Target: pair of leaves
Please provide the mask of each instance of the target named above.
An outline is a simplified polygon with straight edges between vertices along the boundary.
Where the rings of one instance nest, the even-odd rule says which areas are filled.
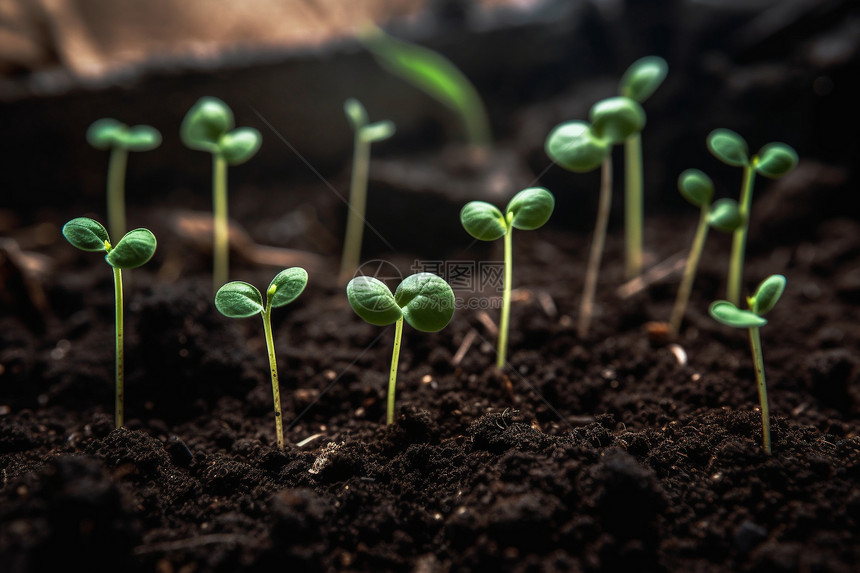
[[[148,151],[156,148],[162,143],[162,137],[159,131],[149,125],[139,125],[130,127],[114,119],[104,118],[96,121],[88,128],[86,136],[88,141],[95,149],[109,149],[114,147],[130,151]]]
[[[229,165],[238,165],[248,160],[259,150],[261,143],[261,134],[257,129],[245,127],[234,129],[235,123],[233,114],[229,107],[220,99],[206,96],[202,98],[187,112],[180,129],[181,140],[190,148],[222,155]]]
[[[260,291],[249,283],[238,281],[227,283],[220,287],[215,296],[215,305],[219,312],[228,317],[235,318],[245,318],[264,312],[266,308],[277,308],[293,302],[303,291],[307,285],[308,275],[304,269],[299,267],[292,267],[282,271],[275,276],[267,289],[267,298],[265,307]]]
[[[776,142],[765,145],[756,156],[750,157],[747,143],[742,136],[731,130],[721,128],[713,131],[707,136],[707,145],[712,154],[723,162],[731,166],[746,167],[752,165],[756,172],[766,177],[774,179],[782,177],[794,169],[798,162],[797,152],[787,144]]]
[[[107,230],[98,222],[90,218],[81,217],[73,219],[65,224],[62,231],[65,238],[75,247],[82,250],[92,252],[106,252],[105,259],[112,267],[122,269],[131,269],[139,267],[149,261],[155,252],[157,244],[155,236],[147,229],[141,228],[130,231],[124,235],[116,245],[111,245]]]
[[[382,141],[392,136],[395,131],[395,124],[389,120],[386,120],[370,124],[367,112],[361,102],[353,98],[348,98],[344,105],[344,111],[353,129],[361,140],[368,143]]]
[[[393,295],[390,290],[382,281],[370,276],[358,276],[352,279],[347,286],[347,298],[354,312],[367,322],[377,326],[384,326],[392,324],[402,318],[413,327],[423,332],[435,332],[441,330],[450,322],[455,306],[455,300],[453,291],[446,281],[432,273],[423,272],[409,276],[399,284]]]
[[[736,201],[732,199],[720,199],[711,204],[714,192],[713,182],[709,176],[700,170],[696,169],[687,169],[679,176],[678,187],[683,197],[693,204],[701,208],[708,206],[708,225],[721,231],[731,232],[741,227],[743,221]]]
[[[505,235],[512,227],[523,230],[533,230],[542,226],[547,222],[553,211],[555,203],[554,197],[546,188],[532,187],[521,191],[514,196],[508,204],[504,214],[492,204],[481,201],[473,201],[465,205],[461,211],[460,216],[461,222],[465,230],[474,238],[485,241],[495,240]]]
[[[768,322],[763,316],[773,309],[783,293],[786,285],[786,277],[777,274],[769,277],[760,283],[753,296],[748,298],[748,304],[751,310],[741,310],[729,301],[717,301],[711,304],[709,312],[714,319],[723,324],[734,327],[743,328],[751,328],[765,326]]]

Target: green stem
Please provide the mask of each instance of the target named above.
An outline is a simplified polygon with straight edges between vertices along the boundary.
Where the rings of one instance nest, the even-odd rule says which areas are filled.
[[[111,151],[108,169],[107,184],[107,200],[108,224],[111,236],[119,239],[126,233],[125,207],[125,179],[128,151],[119,147],[113,147]]]
[[[348,210],[348,217],[341,264],[341,280],[345,281],[352,277],[359,265],[365,220],[368,176],[370,156],[370,142],[361,137],[361,127],[356,131]]]
[[[641,274],[643,265],[643,173],[641,143],[641,133],[637,133],[625,140],[625,192],[626,274],[627,278],[631,279]]]
[[[771,442],[769,412],[767,392],[763,361],[759,330],[758,326],[749,328],[750,335],[750,339],[759,394],[762,416],[763,446],[765,451],[769,456],[771,453]]]
[[[605,242],[611,205],[612,177],[612,168],[611,157],[608,153],[602,165],[602,176],[596,224],[586,271],[583,295],[580,307],[580,314],[577,326],[577,333],[580,338],[585,338],[589,330],[593,309],[593,305],[596,289],[599,269]]]
[[[280,450],[284,450],[284,443],[281,405],[276,357],[273,340],[270,316],[271,308],[270,303],[265,310],[261,313],[263,321],[269,361],[273,395],[276,435],[277,445]]]
[[[396,321],[396,327],[389,382],[387,406],[387,424],[391,426],[394,422],[395,396],[396,377],[398,368],[399,357],[403,325],[403,319],[402,317]]]
[[[213,158],[213,216],[214,220],[213,271],[213,290],[217,291],[219,287],[227,282],[229,269],[229,239],[228,216],[227,185],[227,161],[220,153],[214,153]]]
[[[749,224],[749,215],[751,206],[753,185],[755,172],[754,168],[755,157],[749,165],[744,167],[742,186],[738,209],[741,220],[741,226],[734,232],[728,277],[727,292],[727,299],[737,306],[741,303],[742,277],[746,242]]]
[[[512,275],[512,237],[513,227],[511,223],[513,219],[513,213],[508,213],[506,218],[507,228],[504,238],[504,277],[503,298],[500,321],[497,357],[497,367],[500,371],[505,368],[508,340],[510,308]]]
[[[670,320],[670,331],[673,337],[679,334],[681,325],[690,296],[698,264],[700,259],[708,232],[709,205],[702,205],[700,217],[693,243],[687,259],[683,276],[672,312]]]
[[[116,326],[115,334],[116,352],[115,387],[115,426],[118,428],[123,425],[124,417],[124,354],[123,331],[123,295],[121,269],[114,267],[115,298]]]

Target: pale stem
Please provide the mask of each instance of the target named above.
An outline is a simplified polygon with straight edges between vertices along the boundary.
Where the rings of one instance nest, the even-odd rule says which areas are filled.
[[[398,367],[400,349],[403,325],[403,316],[396,321],[395,335],[389,382],[387,406],[387,424],[391,426],[394,422],[395,394],[396,378]]]
[[[708,226],[709,206],[707,204],[701,206],[701,212],[695,236],[686,263],[684,271],[670,319],[670,334],[675,337],[679,334],[685,311],[689,301],[696,272],[708,232]]]
[[[752,353],[753,354],[754,366],[758,387],[762,417],[763,446],[766,453],[771,455],[771,442],[769,412],[767,392],[763,361],[759,330],[758,326],[749,328]]]
[[[497,367],[500,371],[505,368],[508,340],[511,294],[512,272],[512,236],[513,228],[511,221],[513,217],[513,213],[509,213],[506,218],[507,230],[504,236],[504,275],[503,298],[500,321],[497,357]]]
[[[344,282],[353,276],[359,265],[365,220],[370,153],[370,142],[364,139],[361,135],[362,128],[357,128],[355,138],[355,142],[348,208],[348,217],[341,266],[341,281]]]
[[[605,242],[611,205],[612,177],[612,167],[611,158],[608,154],[602,165],[602,176],[596,224],[586,271],[583,295],[580,307],[580,314],[577,326],[577,333],[580,338],[585,338],[589,330],[593,309],[593,302],[595,296],[599,269]]]
[[[115,426],[118,428],[123,425],[124,417],[124,354],[123,331],[123,295],[121,269],[114,267],[115,298],[116,324],[115,328],[116,356],[115,381]]]
[[[284,450],[284,445],[281,404],[276,357],[273,340],[270,316],[271,307],[269,303],[262,313],[261,312],[263,321],[269,361],[273,395],[274,410],[277,446],[280,450]]]
[[[643,265],[643,172],[641,142],[641,133],[636,133],[628,138],[624,143],[625,155],[625,231],[626,237],[625,244],[626,252],[625,267],[627,280],[631,279],[641,274]]]
[[[118,147],[113,147],[110,154],[107,179],[107,200],[108,224],[111,236],[120,238],[126,233],[125,204],[125,179],[128,151]]]
[[[229,269],[229,240],[227,186],[227,161],[220,153],[214,153],[213,158],[213,214],[214,222],[213,267],[213,290],[215,291],[227,282]]]
[[[749,226],[749,216],[751,205],[753,184],[755,172],[754,161],[744,169],[742,186],[738,209],[741,220],[741,226],[734,232],[730,260],[730,265],[728,274],[727,299],[738,307],[741,301],[742,278],[746,242]]]

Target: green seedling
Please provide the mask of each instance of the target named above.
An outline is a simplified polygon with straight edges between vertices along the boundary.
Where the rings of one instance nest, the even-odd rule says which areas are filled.
[[[739,134],[727,129],[716,129],[707,136],[707,145],[712,154],[725,164],[744,168],[739,203],[739,208],[742,224],[734,233],[727,284],[727,299],[736,305],[740,304],[740,298],[746,241],[748,232],[754,180],[756,172],[771,179],[780,178],[792,171],[798,162],[798,156],[793,148],[783,143],[770,143],[761,148],[758,154],[750,157],[747,143]]]
[[[346,278],[354,274],[359,264],[366,210],[367,190],[371,143],[388,139],[395,132],[395,125],[390,121],[383,121],[370,124],[366,110],[358,100],[350,98],[345,102],[344,109],[347,117],[355,133],[353,164],[350,187],[349,210],[341,264],[341,280],[346,283]]]
[[[726,232],[734,232],[742,223],[736,200],[730,199],[721,199],[712,203],[714,188],[712,180],[702,171],[695,169],[688,169],[679,176],[678,183],[679,191],[686,200],[700,208],[700,218],[691,248],[687,259],[683,276],[669,322],[670,334],[674,337],[678,335],[690,296],[697,268],[710,227]]]
[[[86,136],[90,145],[97,149],[111,150],[107,177],[107,202],[108,226],[113,236],[123,236],[126,231],[125,200],[125,180],[128,151],[147,151],[157,148],[162,140],[160,132],[149,125],[127,126],[114,119],[104,118],[96,121],[88,128]]]
[[[577,326],[578,335],[583,338],[587,335],[590,325],[599,269],[605,242],[611,205],[612,178],[611,145],[622,143],[633,134],[641,131],[645,124],[645,115],[640,105],[632,99],[625,97],[616,97],[599,102],[593,106],[590,113],[591,123],[577,120],[562,123],[551,131],[545,143],[546,152],[553,162],[573,172],[588,172],[601,166],[601,181],[597,219],[586,272],[583,296]]]
[[[347,285],[347,298],[354,312],[368,323],[377,326],[386,326],[394,323],[396,327],[389,381],[387,409],[387,425],[394,424],[395,389],[403,324],[404,320],[418,330],[426,332],[436,332],[447,326],[453,315],[455,304],[453,291],[446,281],[432,273],[421,272],[407,277],[398,286],[393,295],[390,290],[383,282],[373,277],[361,275],[354,278]]]
[[[466,231],[474,238],[485,241],[493,241],[504,236],[504,283],[497,356],[497,369],[502,370],[506,362],[509,322],[512,274],[512,232],[514,228],[522,230],[534,230],[544,225],[552,214],[555,203],[553,195],[546,189],[537,187],[523,190],[515,195],[508,204],[504,214],[492,204],[480,201],[472,201],[463,207],[460,214],[461,223]]]
[[[624,140],[625,152],[625,216],[626,274],[629,279],[641,274],[643,265],[643,175],[641,133],[637,131]],[[619,84],[619,95],[633,99],[641,104],[662,84],[669,68],[665,60],[657,56],[647,56],[636,61],[626,70]]]
[[[122,427],[124,419],[124,353],[122,269],[131,269],[139,267],[151,259],[156,249],[156,237],[147,229],[135,229],[125,234],[116,245],[112,245],[107,231],[101,224],[91,218],[74,218],[65,224],[62,231],[65,238],[75,247],[81,250],[91,252],[104,252],[107,263],[113,268],[115,292],[115,346],[116,356],[115,379],[115,426]]]
[[[492,137],[487,113],[481,97],[469,79],[448,59],[439,53],[424,47],[391,37],[375,26],[362,36],[363,43],[383,68],[418,88],[458,115],[463,125],[469,143],[478,148],[488,148],[492,141]]]
[[[245,318],[260,314],[262,317],[269,361],[273,395],[277,446],[280,450],[284,450],[283,426],[276,357],[273,340],[271,322],[271,310],[291,303],[302,293],[306,286],[308,278],[307,272],[299,266],[283,270],[274,277],[266,291],[266,300],[265,305],[260,290],[248,283],[239,281],[227,283],[220,287],[215,296],[215,307],[224,315],[231,318]]]
[[[767,454],[771,454],[770,424],[767,392],[761,346],[759,328],[767,324],[767,320],[762,317],[773,308],[783,293],[786,283],[786,278],[781,275],[771,275],[758,286],[753,296],[746,299],[750,310],[739,309],[736,305],[728,301],[717,301],[711,304],[709,311],[711,316],[720,323],[737,328],[747,328],[749,332],[755,372],[757,381],[762,414],[763,446]]]
[[[210,152],[213,157],[213,202],[214,234],[213,257],[214,262],[213,279],[213,291],[226,282],[229,270],[228,204],[227,197],[227,165],[239,165],[250,159],[259,150],[261,143],[261,134],[257,129],[247,127],[236,128],[233,114],[229,107],[221,100],[213,97],[203,97],[197,101],[187,113],[182,123],[180,131],[181,138],[185,145],[192,149]]]

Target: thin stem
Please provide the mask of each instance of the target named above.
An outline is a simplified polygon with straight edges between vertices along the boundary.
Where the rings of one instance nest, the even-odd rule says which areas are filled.
[[[679,333],[692,288],[697,268],[703,249],[708,232],[709,205],[705,204],[701,208],[701,213],[693,243],[687,259],[684,272],[670,319],[670,333],[675,338]]]
[[[577,326],[577,333],[580,338],[585,338],[589,330],[593,309],[593,303],[595,295],[599,269],[605,242],[611,205],[612,177],[612,167],[611,158],[608,154],[602,165],[602,176],[596,224],[586,271],[583,295],[580,307],[580,314]]]
[[[277,445],[280,450],[284,450],[284,445],[281,404],[276,357],[273,340],[270,316],[271,306],[267,304],[267,308],[261,313],[263,321],[269,361],[273,395],[276,435]]]
[[[771,453],[771,442],[769,412],[767,392],[763,361],[759,330],[758,326],[749,328],[750,335],[750,339],[759,394],[762,416],[763,445],[765,451],[769,456]]]
[[[123,425],[124,417],[124,353],[123,330],[123,294],[121,270],[114,266],[115,300],[116,324],[115,329],[116,357],[115,380],[115,426],[118,428]]]
[[[500,371],[504,369],[506,359],[508,339],[511,293],[512,273],[512,237],[513,227],[511,224],[513,217],[513,213],[509,213],[506,218],[508,227],[504,237],[504,275],[503,300],[500,321],[498,346],[497,357],[497,367]]]
[[[107,179],[107,200],[108,222],[110,235],[118,239],[122,237],[126,231],[125,206],[125,179],[128,151],[119,147],[113,147],[110,154]]]
[[[741,226],[734,232],[728,276],[727,293],[727,299],[737,306],[741,301],[742,278],[745,248],[749,225],[749,215],[751,206],[753,185],[755,172],[754,168],[755,158],[750,165],[744,167],[742,186],[738,209],[741,220]]]
[[[641,133],[636,133],[628,138],[625,142],[625,205],[626,263],[625,267],[627,280],[631,279],[641,274],[643,265],[643,172],[641,142]]]
[[[387,406],[387,424],[391,426],[394,422],[395,396],[396,377],[398,368],[399,357],[403,325],[403,318],[401,317],[396,323],[395,336],[390,373]]]
[[[220,153],[214,153],[213,158],[213,216],[214,220],[213,271],[213,290],[217,291],[219,287],[227,282],[229,269],[229,239],[228,216],[227,185],[227,161]]]
[[[370,153],[370,142],[361,137],[361,128],[356,130],[350,190],[350,198],[348,206],[348,217],[341,264],[341,280],[346,281],[354,274],[359,265],[365,220]]]

